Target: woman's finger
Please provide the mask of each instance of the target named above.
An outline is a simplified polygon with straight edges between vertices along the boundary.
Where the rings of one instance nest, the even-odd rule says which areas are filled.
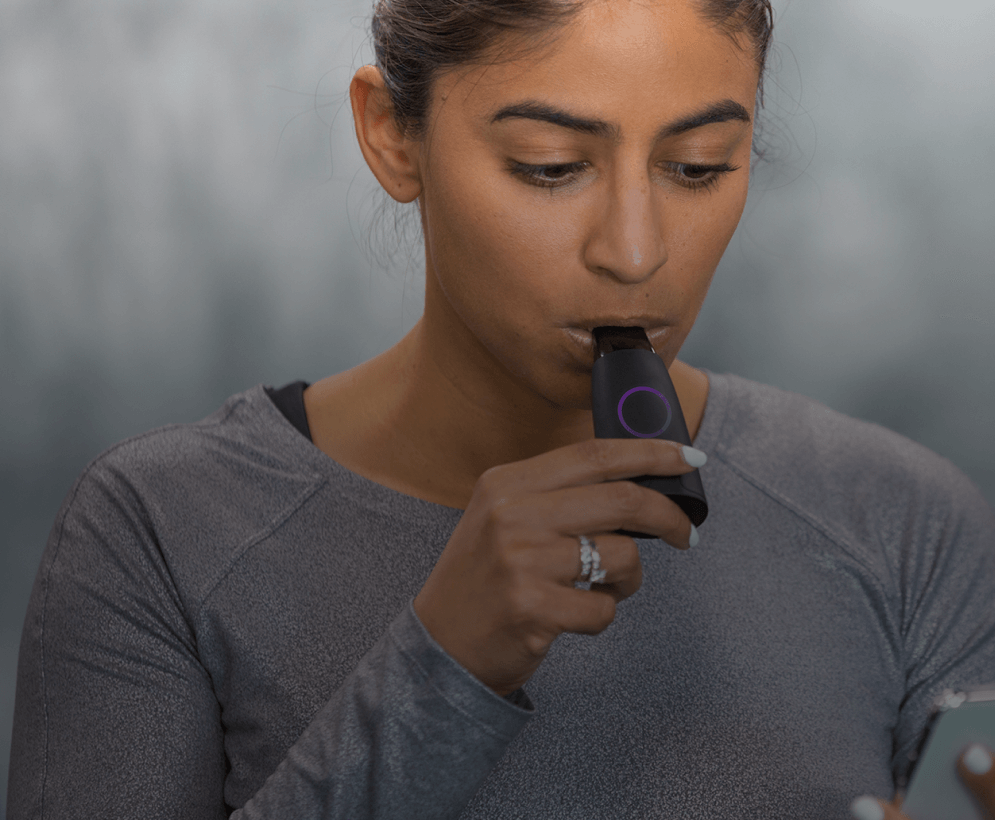
[[[977,799],[978,803],[987,810],[989,817],[995,819],[995,768],[993,761],[992,750],[981,744],[975,743],[968,747],[957,761],[958,774],[971,790]]]
[[[857,798],[851,803],[850,811],[855,820],[911,820],[896,807],[900,805],[901,797],[896,795],[895,800],[889,803],[869,795],[864,795]]]

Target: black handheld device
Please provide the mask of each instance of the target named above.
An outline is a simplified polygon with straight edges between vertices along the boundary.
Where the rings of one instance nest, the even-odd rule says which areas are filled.
[[[600,438],[664,438],[688,445],[692,444],[675,389],[664,362],[656,353],[642,327],[603,326],[592,329],[595,346],[595,358],[592,370],[592,406],[595,437]],[[699,469],[678,476],[639,476],[628,480],[660,492],[678,504],[696,528],[707,518],[708,508]],[[658,538],[654,535],[618,528],[617,533],[636,538]]]

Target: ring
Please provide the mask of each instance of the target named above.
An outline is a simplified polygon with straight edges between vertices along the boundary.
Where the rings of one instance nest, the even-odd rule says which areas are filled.
[[[580,535],[582,570],[580,580],[584,582],[590,572],[590,583],[599,583],[603,582],[606,576],[606,571],[600,568],[600,556],[597,550],[595,542],[584,535]]]

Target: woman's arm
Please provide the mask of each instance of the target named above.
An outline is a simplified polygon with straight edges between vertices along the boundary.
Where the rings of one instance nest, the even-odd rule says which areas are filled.
[[[245,775],[246,760],[235,760],[241,771],[231,773],[222,711],[208,664],[203,661],[188,591],[152,523],[162,513],[116,463],[97,460],[72,487],[54,524],[31,595],[20,648],[8,800],[9,820],[103,817],[202,820],[230,817],[234,820],[457,816],[531,715],[488,690],[432,644],[407,607],[317,713],[249,800],[225,792],[235,774]]]
[[[219,705],[206,670],[198,661],[195,638],[139,500],[122,479],[97,461],[77,480],[57,516],[31,593],[20,646],[13,727],[8,805],[10,819],[115,816],[226,818],[222,794],[226,766]]]

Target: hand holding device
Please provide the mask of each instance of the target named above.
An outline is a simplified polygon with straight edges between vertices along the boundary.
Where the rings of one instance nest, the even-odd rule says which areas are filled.
[[[973,743],[981,743],[995,749],[995,689],[977,689],[967,692],[946,691],[935,701],[921,745],[912,756],[915,766],[901,806],[902,812],[914,820],[991,820],[979,812],[980,808],[957,776],[956,758]],[[995,806],[988,806],[987,810],[995,816]]]
[[[631,537],[616,534],[618,526],[651,533],[684,550],[690,541],[690,520],[671,499],[626,479],[649,474],[685,476],[694,469],[683,460],[681,444],[669,440],[594,438],[555,449],[528,459],[492,467],[480,475],[465,511],[414,603],[415,613],[432,638],[465,669],[502,696],[522,687],[539,667],[556,637],[563,632],[597,635],[613,622],[617,603],[635,593],[642,584],[642,568],[638,547]],[[595,537],[605,575],[604,583],[592,583],[589,590],[573,586],[581,575],[580,534]]]
[[[910,756],[915,762],[908,788],[903,795],[900,791],[890,805],[878,800],[882,810],[881,820],[995,820],[995,689],[980,688],[965,692],[946,691],[935,703],[921,744]],[[859,798],[852,810],[855,817],[860,817],[874,809],[869,798]]]

